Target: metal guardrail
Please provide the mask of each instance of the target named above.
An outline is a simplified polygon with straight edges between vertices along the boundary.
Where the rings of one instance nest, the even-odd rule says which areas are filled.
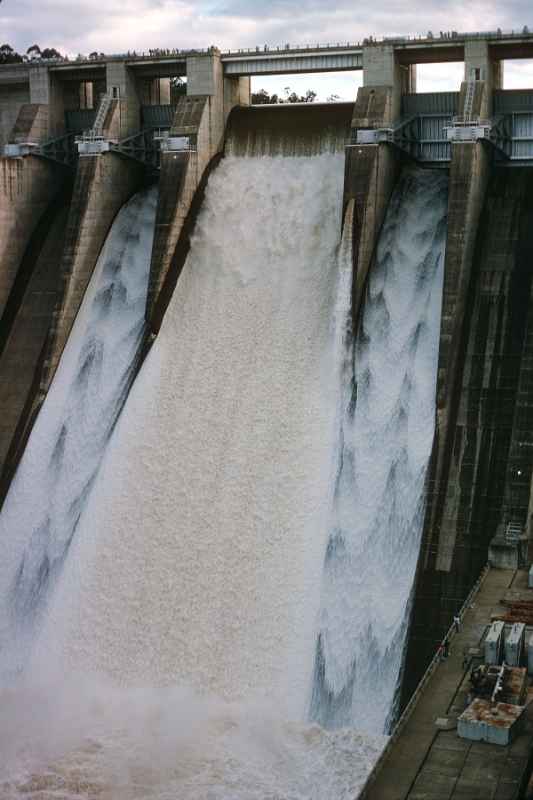
[[[505,533],[505,540],[510,544],[514,544],[518,543],[523,534],[523,527],[520,523],[508,522],[506,526]]]
[[[368,791],[377,778],[384,766],[389,754],[411,716],[427,684],[442,661],[439,651],[437,651],[417,687],[398,720],[385,747],[370,773],[364,787],[356,800],[366,800]],[[490,569],[490,565],[487,563],[471,590],[457,615],[461,621],[483,583]],[[452,639],[456,631],[455,623],[453,622],[443,640]]]

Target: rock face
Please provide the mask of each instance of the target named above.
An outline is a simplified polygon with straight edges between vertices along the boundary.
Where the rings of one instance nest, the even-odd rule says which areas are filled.
[[[527,524],[532,458],[533,425],[527,399],[532,365],[533,341],[533,313],[531,301],[533,252],[533,170],[494,168],[490,177],[476,238],[470,277],[465,272],[460,294],[464,321],[452,335],[448,325],[451,273],[446,274],[443,326],[441,333],[441,357],[447,360],[447,369],[439,375],[439,416],[428,495],[426,519],[403,690],[405,699],[411,694],[450,623],[487,560],[488,546],[498,529],[510,521]],[[453,232],[453,191],[451,187],[448,243]],[[471,236],[472,218],[466,213],[462,236]],[[456,259],[456,253],[448,253],[446,266],[449,271],[451,257]]]

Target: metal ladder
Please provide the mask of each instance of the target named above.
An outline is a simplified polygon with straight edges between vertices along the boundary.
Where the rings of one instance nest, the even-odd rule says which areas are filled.
[[[109,109],[112,98],[111,92],[107,92],[101,95],[100,102],[91,132],[93,135],[100,136],[102,135],[105,118]]]
[[[466,87],[465,99],[463,116],[464,122],[470,122],[472,118],[473,103],[474,99],[476,83],[475,81],[468,81]]]
[[[518,542],[523,534],[523,526],[518,523],[511,521],[507,523],[505,531],[505,538],[507,542],[512,544]]]

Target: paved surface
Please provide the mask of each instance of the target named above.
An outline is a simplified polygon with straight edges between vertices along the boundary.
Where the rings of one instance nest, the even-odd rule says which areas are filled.
[[[458,717],[465,707],[469,667],[465,668],[463,661],[468,648],[479,646],[493,615],[502,610],[500,599],[533,599],[533,590],[527,589],[527,573],[493,569],[488,574],[470,609],[466,612],[460,631],[452,638],[449,658],[437,668],[410,718],[391,751],[380,773],[365,795],[365,800],[514,800],[518,797],[533,742],[533,707],[528,711],[524,732],[508,747],[460,739],[455,730],[444,731],[436,729],[435,720],[439,717]]]

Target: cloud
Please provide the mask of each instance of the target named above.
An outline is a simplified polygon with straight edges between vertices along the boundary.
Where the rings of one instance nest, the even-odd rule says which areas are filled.
[[[474,0],[466,6],[458,0],[416,0],[408,5],[402,0],[387,0],[365,7],[364,19],[356,10],[352,0],[337,0],[333,9],[320,0],[270,0],[268,5],[257,0],[201,0],[193,3],[186,0],[127,0],[108,0],[103,4],[88,0],[3,0],[1,15],[3,36],[15,46],[24,50],[36,40],[42,45],[55,46],[72,53],[94,49],[105,50],[141,49],[145,46],[204,46],[213,42],[224,48],[250,46],[257,44],[301,43],[321,41],[356,41],[370,34],[375,36],[446,30],[452,25],[456,30],[521,26],[531,20],[530,0],[511,0],[504,5]]]
[[[359,13],[352,0],[337,0],[333,9],[321,0],[272,0],[267,4],[262,0],[135,0],[107,0],[103,3],[87,0],[2,0],[0,7],[0,37],[22,52],[35,42],[42,47],[50,46],[70,55],[96,50],[110,53],[159,47],[172,48],[205,47],[214,43],[222,49],[260,46],[264,45],[332,43],[361,40],[368,35],[383,36],[425,33],[430,29],[435,33],[452,28],[461,31],[520,28],[527,23],[533,29],[533,15],[530,0],[509,0],[505,5],[495,0],[472,0],[468,5],[459,0],[413,0],[408,5],[402,0],[384,0],[364,6],[364,15]],[[513,75],[524,71],[512,67]]]

